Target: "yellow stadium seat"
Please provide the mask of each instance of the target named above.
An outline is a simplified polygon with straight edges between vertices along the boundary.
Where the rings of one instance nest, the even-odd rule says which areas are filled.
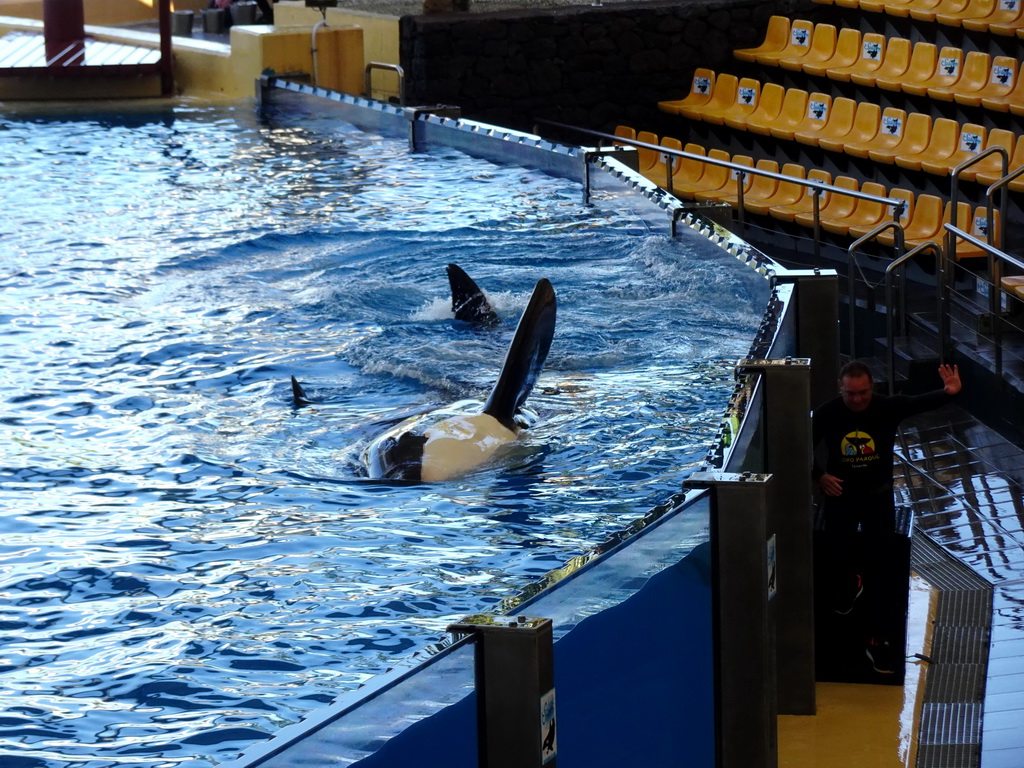
[[[907,117],[905,110],[892,107],[888,107],[882,111],[877,132],[871,137],[862,141],[849,141],[844,145],[843,150],[847,155],[864,158],[868,158],[870,149],[884,149],[894,147],[902,140],[904,127]]]
[[[643,173],[647,178],[663,188],[667,188],[669,172],[675,173],[675,164],[681,159],[665,153],[655,152],[656,158],[654,163]],[[674,150],[682,150],[682,145],[679,140],[671,137],[663,137],[660,144],[664,148]]]
[[[724,109],[731,105],[735,100],[738,87],[738,78],[730,74],[718,74],[714,86],[711,99],[703,104],[695,104],[687,106],[680,105],[675,113],[690,119],[701,120],[705,111],[712,112]]]
[[[967,217],[960,215],[960,227],[978,239],[991,244],[997,236],[998,228],[1000,219],[998,210],[994,210],[993,228],[989,227],[986,209],[983,205],[976,208],[972,218],[968,207]],[[967,242],[961,238],[957,238],[955,249],[955,257],[957,261],[974,258],[985,258],[989,253],[980,247]],[[960,206],[968,205],[961,202]]]
[[[774,14],[769,20],[764,40],[758,47],[734,50],[733,55],[738,59],[749,62],[754,62],[759,53],[779,52],[787,45],[790,39],[790,21],[788,17]]]
[[[1024,136],[1019,136],[1015,142],[1008,162],[1008,173],[1024,166]],[[1001,167],[997,166],[993,169],[984,168],[975,174],[975,181],[987,187],[993,184],[1002,178]],[[1019,192],[1024,190],[1024,178],[1019,177],[1009,184],[1010,189]],[[986,161],[981,161],[980,165]]]
[[[938,5],[941,0],[886,0],[883,9],[887,15],[904,18],[909,17],[910,13],[913,8],[934,7]]]
[[[709,105],[701,109],[701,118],[704,122],[721,125],[729,118],[745,121],[747,117],[753,112],[757,105],[760,92],[760,82],[751,78],[744,78],[739,81],[732,103],[722,108],[715,108]]]
[[[986,127],[976,124],[966,124],[961,127],[955,151],[947,157],[925,158],[921,164],[921,169],[929,173],[937,175],[949,175],[953,169],[962,163],[972,158],[984,149],[987,136]]]
[[[744,190],[745,210],[747,200],[763,201],[768,199],[775,194],[779,183],[777,179],[758,175],[754,175],[749,187]],[[775,160],[763,159],[754,164],[756,169],[777,173],[779,172],[779,165]]]
[[[960,11],[968,5],[971,0],[941,0],[937,5],[931,5],[930,0],[926,3],[913,3],[910,8],[910,16],[916,20],[934,22],[939,14],[944,14],[955,13]]]
[[[1002,157],[995,153],[985,157],[962,171],[959,178],[968,181],[977,181],[980,174],[994,174],[996,179],[1002,177]],[[1006,151],[1008,162],[1012,162],[1017,136],[1012,132],[1005,129],[993,129],[988,132],[985,144],[985,150],[999,146]],[[1008,164],[1008,169],[1013,167]]]
[[[707,163],[702,175],[697,183],[698,187],[690,192],[690,197],[695,197],[699,193],[722,188],[728,183],[730,172],[725,166]],[[723,150],[712,149],[707,152],[707,158],[728,162],[731,158],[729,154]]]
[[[888,207],[884,202],[862,199],[856,199],[856,205],[846,217],[839,219],[828,217],[823,218],[821,222],[822,228],[835,234],[848,235],[852,226],[865,227],[870,230],[881,221],[888,211]],[[880,196],[885,196],[885,187],[879,183],[871,182],[866,182],[859,187],[862,193]]]
[[[786,221],[794,221],[797,215],[801,213],[813,213],[814,188],[801,186],[803,193],[800,198],[790,205],[780,205],[772,206],[769,210],[769,215],[776,219]],[[831,184],[831,174],[821,169],[812,169],[807,174],[806,179],[814,181],[818,181],[824,184]],[[827,189],[819,193],[819,210],[826,204],[830,193]]]
[[[779,84],[768,83],[763,86],[758,104],[754,111],[742,118],[735,116],[726,118],[725,124],[736,129],[743,129],[763,135],[770,135],[770,125],[779,117],[787,91]]]
[[[860,10],[872,13],[883,13],[888,0],[861,0],[858,4]]]
[[[945,215],[943,202],[938,196],[923,194],[916,197],[910,220],[904,224],[904,246],[908,250],[927,241],[937,241],[941,246],[943,221],[948,221],[948,212],[949,204],[945,203]],[[891,232],[888,236],[884,235],[879,239],[887,245],[892,245],[892,237]]]
[[[931,77],[935,72],[938,59],[938,47],[931,43],[922,41],[914,44],[910,57],[909,64],[905,71],[895,76],[877,76],[875,80],[875,86],[885,90],[894,91],[900,91],[904,82],[916,82],[923,81]]]
[[[998,4],[998,0],[971,0],[959,10],[936,13],[935,19],[938,23],[948,26],[961,26],[966,18],[987,17],[995,10]]]
[[[805,109],[801,112],[788,112],[785,106],[777,121],[770,128],[770,132],[773,137],[786,140],[793,140],[797,131],[815,130],[818,125],[823,125],[828,119],[832,98],[829,94],[815,92],[807,99]]]
[[[681,109],[686,108],[705,106],[710,100],[714,89],[716,77],[714,71],[706,68],[696,68],[692,79],[690,92],[685,98],[678,100],[663,101],[658,103],[658,107],[662,111],[673,114],[679,114]]]
[[[886,193],[887,197],[900,200],[904,203],[899,219],[900,225],[905,228],[912,218],[915,204],[914,194],[907,189],[893,188]],[[854,238],[862,237],[881,224],[895,220],[896,213],[895,206],[884,206],[885,212],[876,223],[868,225],[859,223],[851,225],[848,234]],[[893,230],[887,229],[876,238],[881,242],[890,245],[894,242]]]
[[[855,48],[853,58],[849,63],[842,65],[838,63],[830,64],[823,74],[836,81],[849,82],[853,74],[858,73],[863,74],[876,73],[882,65],[885,55],[886,38],[882,34],[872,33],[866,33]],[[843,28],[837,42],[837,57],[841,48],[849,43],[844,43],[844,36],[848,29]],[[808,71],[812,75],[822,73]]]
[[[955,83],[945,86],[932,86],[927,89],[927,95],[931,98],[944,101],[953,101],[958,93],[967,94],[978,91],[988,84],[992,62],[989,54],[977,51],[970,51],[964,56],[962,71]]]
[[[1020,29],[1024,28],[1024,3],[1019,0],[1001,0],[999,10],[987,19],[987,31],[992,34],[1014,37]],[[964,21],[964,27],[971,30],[977,29],[970,20]]]
[[[1001,99],[1010,96],[1014,90],[1018,74],[1018,62],[1011,57],[1003,56],[997,56],[992,59],[987,76],[980,88],[967,92],[963,92],[958,88],[954,94],[954,100],[959,104],[976,107],[983,106],[984,99]],[[1008,108],[996,111],[1007,111]]]
[[[898,154],[895,158],[895,163],[900,167],[911,170],[921,170],[923,162],[928,161],[933,162],[950,156],[957,150],[960,133],[960,125],[954,121],[946,118],[938,118],[932,122],[931,135],[926,146],[921,151],[911,154]]]
[[[925,96],[930,88],[943,88],[954,85],[961,76],[963,70],[964,56],[963,50],[949,46],[944,46],[939,52],[933,75],[922,80],[905,79],[901,86],[901,90],[905,93],[921,96]]]
[[[1024,276],[1019,276],[1015,275],[1002,277],[1001,282],[1003,289],[1007,292],[1019,299],[1024,300]]]
[[[706,190],[700,190],[694,193],[694,199],[701,201],[713,201],[730,202],[735,207],[738,196],[738,172],[733,169],[726,169],[726,175],[725,183],[716,189]],[[754,162],[752,157],[743,155],[732,156],[731,161],[735,164],[753,168]],[[752,179],[752,175],[745,175],[744,182],[744,192],[748,188]]]
[[[839,31],[833,56],[822,62],[805,61],[801,70],[810,75],[820,77],[831,76],[832,70],[845,68],[856,64],[862,55],[861,34],[859,30],[848,27]]]
[[[865,70],[850,73],[850,80],[858,85],[870,87],[875,87],[877,78],[890,79],[898,79],[906,72],[910,63],[912,49],[911,42],[905,38],[893,38],[887,40],[881,65],[875,71]]]
[[[908,115],[903,127],[903,138],[896,146],[880,147],[869,149],[868,155],[871,160],[877,163],[892,164],[897,156],[904,155],[913,155],[925,150],[931,137],[932,121],[930,117],[917,112],[913,112]]]
[[[614,135],[623,139],[634,140],[636,139],[636,130],[629,126],[621,125],[617,125],[614,130]],[[613,142],[613,146],[624,146],[623,142]]]
[[[847,143],[855,143],[869,140],[878,132],[881,112],[881,108],[877,105],[869,102],[859,102],[857,106],[851,130],[845,136],[835,137],[819,137],[818,146],[828,151],[837,152],[843,152]]]
[[[762,215],[768,215],[770,210],[773,206],[790,205],[796,202],[803,194],[803,187],[799,184],[788,181],[779,181],[773,194],[769,198],[757,199],[753,198],[745,200],[746,210]],[[783,175],[799,179],[806,179],[806,169],[802,165],[795,163],[788,163],[783,166],[781,171]]]
[[[1013,82],[1011,89],[1006,93],[1000,96],[992,95],[981,95],[981,106],[987,110],[1003,112],[1011,111],[1013,105],[1017,104],[1020,108],[1024,108],[1024,80],[1021,76],[1021,70],[1011,68],[1010,77]],[[997,62],[1001,63],[1005,60],[1002,56],[993,58],[993,79],[1000,79],[1000,74],[996,70]]]
[[[979,13],[963,19],[960,24],[967,30],[985,32],[995,32],[992,26],[1004,27],[1015,24],[1021,15],[1022,7],[1020,0],[996,0],[993,10],[986,15]],[[1012,36],[1015,32],[1008,33]]]
[[[656,150],[643,147],[638,147],[638,169],[640,173],[646,176],[651,172],[658,162],[660,153]],[[657,135],[651,132],[645,131],[641,131],[636,134],[637,141],[655,145],[659,143]]]
[[[695,190],[701,189],[700,180],[708,164],[699,160],[688,158],[678,158],[673,174],[673,193],[678,197],[690,198]],[[682,150],[693,155],[706,156],[707,152],[704,147],[694,143],[687,143]]]
[[[815,146],[823,139],[832,140],[842,140],[852,131],[857,106],[856,102],[849,98],[841,97],[833,100],[828,116],[826,121],[815,121],[809,125],[794,132],[794,138],[800,143]]]
[[[799,71],[808,66],[825,62],[831,59],[835,54],[837,42],[837,30],[835,26],[830,24],[817,24],[814,28],[811,44],[804,53],[793,56],[789,56],[778,59],[776,64],[784,69],[792,71]]]
[[[803,55],[810,47],[814,29],[814,23],[804,20],[794,20],[791,25],[787,42],[783,48],[776,51],[770,51],[758,52],[755,57],[756,62],[763,65],[775,65],[779,59]]]
[[[819,208],[819,219],[823,221],[827,217],[837,220],[847,217],[853,210],[856,204],[856,199],[847,195],[836,192],[831,192],[826,204]],[[831,185],[836,188],[854,191],[858,190],[858,182],[854,178],[846,176],[835,177]],[[810,228],[814,228],[814,217],[812,212],[798,213],[794,220],[799,225]]]
[[[777,125],[784,119],[784,114],[794,117],[794,125],[805,114],[809,95],[805,90],[795,89],[786,89],[779,113],[773,116],[766,112],[762,114],[759,109],[747,119],[746,130],[763,135],[770,135],[773,127]]]

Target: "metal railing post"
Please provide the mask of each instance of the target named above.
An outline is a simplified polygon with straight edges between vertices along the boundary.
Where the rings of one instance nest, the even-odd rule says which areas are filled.
[[[941,247],[932,240],[919,245],[910,251],[890,262],[885,271],[885,291],[887,311],[886,331],[887,335],[887,366],[889,371],[888,382],[888,395],[894,395],[895,370],[895,342],[893,324],[893,309],[892,284],[891,275],[899,267],[902,276],[905,271],[903,265],[918,254],[930,250],[938,257],[936,261],[941,261]],[[902,315],[901,332],[906,336],[906,308],[905,281],[901,281],[900,289],[902,293],[900,300]]]
[[[774,537],[769,538],[766,526],[766,511],[771,476],[697,471],[688,478],[683,487],[710,489],[712,564],[713,623],[715,640],[716,765],[720,768],[776,768],[778,763],[775,649],[773,611],[775,591],[787,587],[777,583],[770,569],[774,566]]]
[[[476,635],[476,693],[477,699],[479,764],[481,768],[550,768],[556,767],[557,745],[555,709],[553,632],[551,619],[478,615],[468,617],[448,627],[447,631],[456,635]]]

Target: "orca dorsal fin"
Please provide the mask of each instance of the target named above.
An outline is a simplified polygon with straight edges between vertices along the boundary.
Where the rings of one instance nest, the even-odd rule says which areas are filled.
[[[484,295],[482,291],[469,275],[456,264],[449,264],[446,269],[451,289],[452,299],[452,310],[456,319],[470,323],[486,325],[493,325],[498,323],[499,319]]]
[[[500,373],[483,411],[514,430],[514,417],[525,402],[532,390],[544,365],[554,335],[556,316],[556,299],[553,287],[547,279],[542,279],[537,282],[530,300],[521,317]]]
[[[293,374],[291,377],[291,386],[292,390],[294,407],[298,408],[313,403],[308,398],[301,385]]]

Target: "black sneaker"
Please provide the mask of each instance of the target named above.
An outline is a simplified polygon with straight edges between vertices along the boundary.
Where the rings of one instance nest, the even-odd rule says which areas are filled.
[[[851,581],[847,590],[842,590],[834,597],[833,610],[836,614],[843,615],[847,615],[852,611],[856,601],[863,592],[863,583],[860,575],[856,575],[853,581]]]
[[[891,674],[895,673],[896,658],[895,650],[888,641],[884,640],[880,641],[872,638],[866,648],[866,654],[876,672],[882,674]]]

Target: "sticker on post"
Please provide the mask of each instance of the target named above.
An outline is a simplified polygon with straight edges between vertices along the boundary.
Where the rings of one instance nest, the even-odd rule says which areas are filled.
[[[776,535],[773,534],[769,539],[767,545],[767,569],[768,601],[772,600],[777,594],[777,562]]]
[[[557,740],[555,710],[555,689],[553,688],[542,696],[540,701],[541,723],[541,752],[542,764],[546,764],[555,758],[557,754]]]

